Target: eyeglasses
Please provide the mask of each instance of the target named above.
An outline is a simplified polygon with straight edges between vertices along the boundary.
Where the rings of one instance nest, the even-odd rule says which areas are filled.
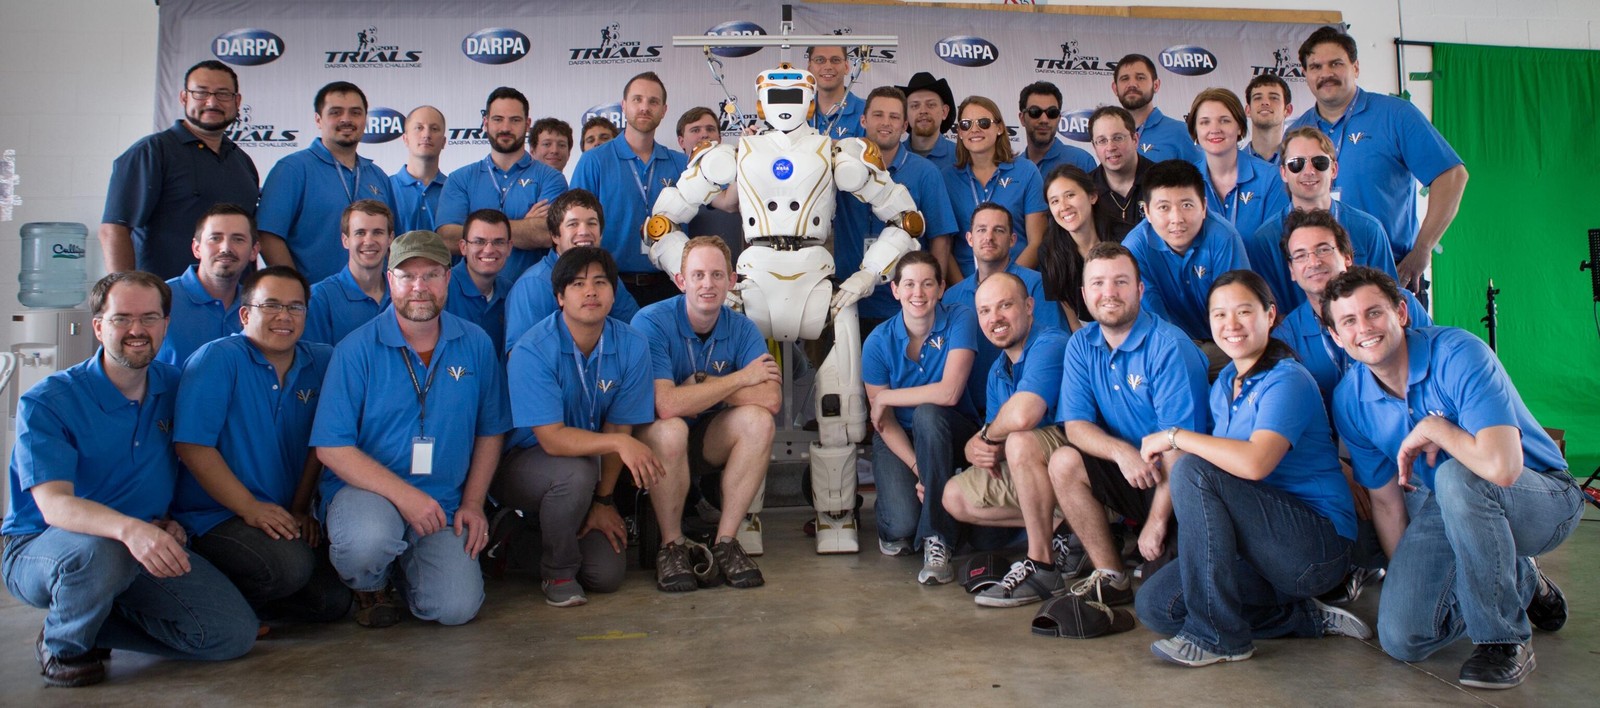
[[[1321,172],[1329,170],[1332,164],[1332,159],[1324,155],[1320,155],[1309,158],[1311,166],[1317,171]],[[1303,171],[1307,162],[1307,158],[1303,157],[1297,157],[1285,161],[1285,165],[1291,173],[1297,174]]]
[[[1053,120],[1058,119],[1061,113],[1059,107],[1042,108],[1038,106],[1030,106],[1023,111],[1026,116],[1031,119],[1037,119],[1044,115]]]
[[[987,130],[994,126],[994,121],[989,118],[980,118],[975,121],[972,119],[963,119],[959,121],[958,126],[961,131],[968,131],[973,129],[975,123],[978,129]]]
[[[413,287],[420,283],[432,286],[446,277],[446,271],[438,269],[419,276],[397,270],[391,270],[390,272],[396,283],[402,287],[407,288]]]
[[[263,314],[270,317],[274,317],[286,311],[293,317],[304,317],[308,309],[306,305],[297,303],[290,304],[286,304],[274,302],[266,302],[257,304],[249,304],[244,306],[255,308]]]
[[[511,242],[507,239],[494,239],[473,238],[464,240],[466,244],[475,248],[481,248],[487,246],[491,246],[497,248],[502,248],[508,246]]]
[[[1099,147],[1104,147],[1111,144],[1122,145],[1132,140],[1131,134],[1123,133],[1118,133],[1110,136],[1103,136],[1093,139],[1092,144]]]
[[[108,322],[117,329],[128,329],[136,322],[146,328],[150,328],[166,320],[167,316],[154,313],[149,313],[137,317],[120,314],[95,318],[104,322]]]
[[[1322,244],[1309,251],[1302,250],[1294,252],[1290,257],[1290,261],[1295,265],[1302,265],[1313,256],[1320,260],[1328,256],[1337,250],[1335,246],[1327,244]]]
[[[230,102],[237,98],[239,94],[233,91],[226,90],[212,91],[192,89],[185,89],[185,91],[190,97],[200,101],[205,101],[214,97],[220,102]]]

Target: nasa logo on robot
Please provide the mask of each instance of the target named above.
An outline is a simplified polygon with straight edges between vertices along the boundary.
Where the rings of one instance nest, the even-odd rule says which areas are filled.
[[[626,121],[619,102],[594,106],[584,111],[579,125],[586,123],[592,118],[598,116],[610,120],[621,132],[626,126]]]
[[[959,35],[944,38],[935,43],[935,52],[938,57],[948,63],[964,67],[983,67],[994,63],[999,58],[999,50],[993,43],[980,37],[967,35]]]
[[[212,50],[217,59],[226,63],[241,66],[257,66],[272,62],[283,56],[285,49],[284,41],[276,34],[265,29],[251,28],[239,28],[218,35],[212,42]]]
[[[367,144],[378,144],[390,142],[398,138],[403,134],[405,116],[392,108],[384,107],[375,107],[367,113],[367,126],[360,142]]]
[[[704,33],[708,36],[730,37],[737,36],[764,36],[768,33],[758,24],[745,20],[737,20],[720,23],[710,28]],[[715,47],[710,50],[713,55],[728,58],[751,56],[761,51],[761,47]]]
[[[1058,135],[1073,141],[1088,143],[1092,142],[1090,119],[1093,113],[1093,109],[1079,109],[1061,115],[1058,127]]]
[[[239,147],[256,148],[276,147],[281,148],[293,148],[298,146],[298,129],[281,129],[269,122],[258,122],[257,110],[250,104],[241,104],[236,121],[225,129],[225,136]]]
[[[786,158],[780,158],[773,163],[772,170],[775,177],[780,180],[788,180],[793,174],[794,170],[794,166],[792,162]]]
[[[353,48],[327,50],[323,52],[325,59],[323,69],[372,69],[421,68],[423,50],[406,48],[396,44],[382,44],[380,30],[375,25],[355,30]]]
[[[1198,76],[1211,73],[1217,68],[1218,62],[1216,56],[1204,48],[1197,45],[1177,45],[1163,50],[1159,55],[1159,61],[1164,69],[1178,75],[1189,76]]]
[[[518,30],[500,27],[502,28],[485,28],[466,36],[462,42],[462,51],[467,58],[478,63],[493,65],[503,65],[517,61],[528,54],[531,42],[528,36]]]

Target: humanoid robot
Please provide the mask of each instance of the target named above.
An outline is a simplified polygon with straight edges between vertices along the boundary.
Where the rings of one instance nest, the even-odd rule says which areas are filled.
[[[669,274],[678,273],[686,237],[680,226],[728,185],[737,182],[746,246],[736,267],[741,281],[729,298],[742,300],[743,310],[767,337],[782,342],[819,339],[831,314],[835,344],[816,372],[816,417],[820,439],[809,445],[809,463],[817,520],[817,551],[824,554],[858,552],[855,510],[856,494],[855,445],[866,438],[868,407],[861,381],[861,340],[856,303],[885,281],[901,255],[918,248],[924,220],[906,188],[893,182],[874,144],[860,139],[831,140],[808,125],[816,88],[814,75],[785,63],[756,77],[757,113],[772,129],[741,138],[738,147],[700,143],[675,187],[663,189],[644,228],[652,262]],[[867,244],[860,269],[833,288],[834,259],[824,246],[832,228],[836,189],[846,190],[869,205],[886,227]],[[751,513],[761,507],[759,494]]]

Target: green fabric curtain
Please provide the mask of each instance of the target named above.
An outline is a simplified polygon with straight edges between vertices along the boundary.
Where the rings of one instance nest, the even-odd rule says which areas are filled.
[[[1437,321],[1487,336],[1484,323],[1487,281],[1499,288],[1498,354],[1526,403],[1543,426],[1566,430],[1567,457],[1573,474],[1584,479],[1600,464],[1600,344],[1588,272],[1579,272],[1579,263],[1587,258],[1587,230],[1600,227],[1600,151],[1594,138],[1600,130],[1600,52],[1440,44],[1434,47],[1434,123],[1465,161],[1470,177],[1459,215],[1447,231],[1434,264]]]

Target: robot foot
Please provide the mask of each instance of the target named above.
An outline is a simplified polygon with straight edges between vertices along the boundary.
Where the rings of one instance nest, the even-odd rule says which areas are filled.
[[[860,552],[857,536],[857,519],[854,511],[836,512],[817,512],[817,554],[852,554]]]
[[[740,544],[744,549],[747,555],[754,556],[760,556],[764,553],[762,529],[762,524],[758,514],[749,514],[736,536]]]

